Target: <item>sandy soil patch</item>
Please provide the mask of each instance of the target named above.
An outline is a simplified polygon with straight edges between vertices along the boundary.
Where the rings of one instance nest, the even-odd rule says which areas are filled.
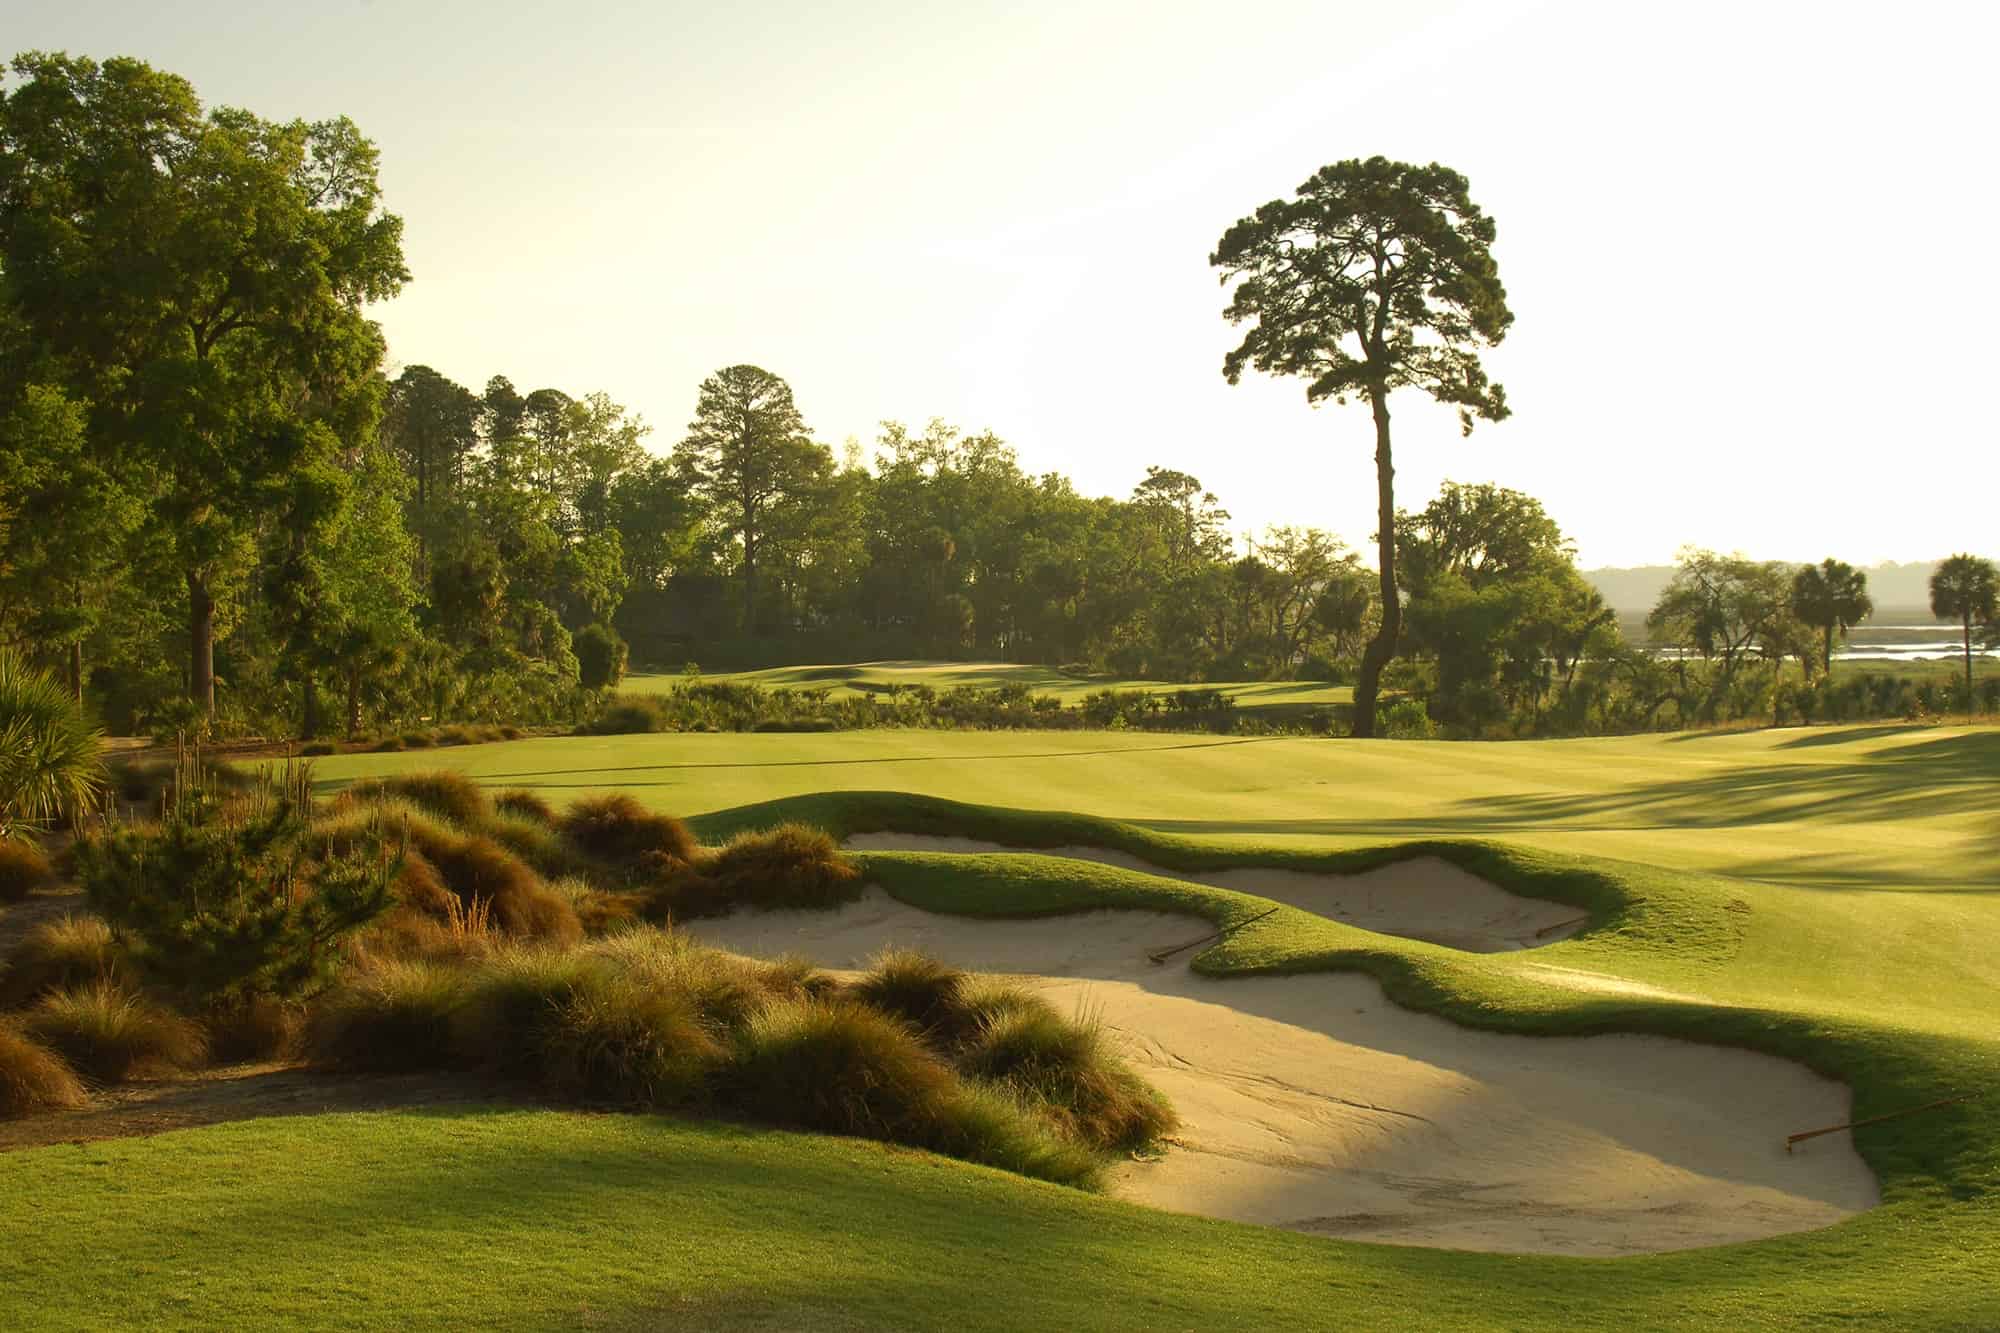
[[[1529,1038],[1476,1032],[1389,1004],[1372,978],[1341,974],[1214,980],[1195,976],[1184,963],[1148,964],[1146,950],[1189,937],[1191,918],[1143,912],[1103,912],[1025,922],[974,920],[921,912],[871,888],[861,901],[839,911],[748,914],[690,925],[709,942],[751,954],[803,953],[830,967],[855,968],[888,943],[919,948],[967,968],[1029,976],[1058,1004],[1097,1013],[1124,1054],[1173,1100],[1184,1123],[1177,1143],[1159,1160],[1121,1164],[1113,1180],[1119,1197],[1162,1208],[1349,1238],[1489,1251],[1616,1255],[1726,1243],[1826,1226],[1878,1202],[1877,1184],[1843,1132],[1785,1152],[1784,1135],[1848,1119],[1846,1087],[1773,1057],[1652,1037]]]
[[[964,853],[1029,853],[1097,862],[1158,876],[1251,894],[1372,931],[1430,942],[1469,952],[1504,952],[1544,946],[1578,933],[1589,917],[1570,905],[1514,895],[1437,857],[1421,857],[1353,875],[1321,874],[1269,868],[1242,868],[1197,872],[1168,870],[1121,851],[1088,847],[1020,848],[960,837],[888,833],[854,834],[844,845],[854,850],[913,851]]]

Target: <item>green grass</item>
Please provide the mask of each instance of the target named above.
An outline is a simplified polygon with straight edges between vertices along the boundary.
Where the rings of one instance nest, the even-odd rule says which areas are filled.
[[[1193,684],[1074,675],[1050,667],[1001,663],[958,663],[886,661],[853,665],[798,666],[702,676],[704,681],[755,684],[766,688],[827,689],[835,699],[877,691],[892,685],[926,685],[941,692],[961,685],[984,690],[1011,685],[1026,686],[1033,694],[1057,696],[1066,706],[1079,703],[1086,695],[1104,690],[1174,692],[1190,689],[1220,689],[1236,700],[1239,708],[1277,712],[1302,711],[1311,706],[1352,702],[1352,687],[1305,681],[1212,682]],[[621,688],[636,693],[663,693],[685,679],[677,674],[628,675]]]
[[[850,1144],[639,1119],[469,1112],[262,1122],[97,1147],[0,1156],[0,1245],[53,1323],[205,1317],[277,1323],[310,1308],[321,1323],[573,1324],[698,1326],[961,1327],[1581,1326],[1982,1328],[2000,1326],[2000,1095],[1857,1132],[1856,1145],[1882,1179],[1884,1206],[1827,1230],[1720,1249],[1607,1261],[1495,1256],[1343,1243],[1147,1212],[933,1159]],[[1991,729],[1875,727],[1489,745],[982,733],[611,737],[530,741],[427,756],[355,755],[320,762],[327,784],[447,762],[494,787],[529,787],[555,803],[613,788],[690,820],[706,840],[795,817],[833,828],[960,832],[1025,846],[1092,841],[1186,868],[1252,863],[1348,869],[1419,852],[1444,855],[1513,889],[1589,909],[1597,924],[1581,937],[1523,955],[1470,955],[1357,930],[1286,908],[1198,959],[1207,972],[1350,968],[1372,972],[1398,1000],[1476,1026],[1528,1032],[1648,1031],[1769,1050],[1849,1080],[1862,1116],[1965,1090],[1999,1089],[2000,899],[2000,733]],[[1012,915],[1124,903],[1240,920],[1259,900],[1134,872],[1029,855],[970,857],[869,853],[869,871],[896,895],[934,909]],[[1630,998],[1553,986],[1537,969],[1550,963],[1645,982],[1685,998]],[[90,1254],[118,1256],[113,1281]]]

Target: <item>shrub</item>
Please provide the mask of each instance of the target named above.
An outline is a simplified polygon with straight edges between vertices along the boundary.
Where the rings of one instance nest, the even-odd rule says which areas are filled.
[[[132,957],[143,978],[201,1006],[238,1002],[255,995],[300,996],[330,981],[342,937],[365,925],[390,907],[401,858],[382,838],[380,824],[350,830],[348,842],[318,838],[307,817],[311,807],[309,767],[288,767],[282,782],[269,782],[234,809],[176,779],[183,791],[161,826],[111,828],[78,841],[78,871],[93,908],[133,942]]]
[[[601,624],[592,624],[579,631],[571,643],[579,665],[579,686],[593,692],[616,687],[623,679],[629,659],[629,647],[614,629]]]
[[[143,762],[115,765],[110,771],[113,788],[122,800],[152,812],[163,812],[176,804],[183,791],[216,799],[245,792],[255,785],[254,775],[197,751],[183,754],[178,760],[169,762]]]
[[[495,797],[493,803],[496,811],[523,819],[528,819],[553,827],[557,822],[556,812],[548,802],[533,791],[522,789],[510,789]]]
[[[0,903],[21,901],[35,890],[51,883],[55,877],[50,864],[38,845],[25,839],[0,839]]]
[[[22,1015],[22,1030],[29,1038],[59,1053],[84,1079],[112,1085],[136,1076],[152,1075],[199,1066],[206,1053],[205,1037],[195,1023],[112,986],[102,983],[48,994]]]
[[[858,898],[860,870],[826,832],[793,822],[762,832],[740,834],[719,850],[701,868],[703,875],[714,883],[725,901],[764,909],[785,908],[824,909]]]
[[[601,960],[581,952],[517,947],[505,950],[470,972],[463,1001],[452,1016],[452,1045],[460,1062],[515,1077],[536,1076],[542,1067],[545,1040],[559,1012],[575,995],[603,984],[607,971]]]
[[[531,867],[489,837],[474,836],[444,840],[426,847],[423,852],[461,905],[484,899],[501,931],[520,938],[572,943],[581,938],[582,929],[575,910],[566,898],[550,889]]]
[[[402,734],[400,739],[406,748],[431,748],[435,743],[435,738],[431,733],[423,731],[409,731]]]
[[[572,994],[550,1017],[541,1037],[541,1077],[551,1091],[573,1098],[649,1107],[673,1106],[698,1100],[729,1055],[729,1048],[712,1033],[687,994],[620,979]]]
[[[107,923],[95,917],[73,915],[40,924],[27,933],[9,955],[4,971],[0,971],[0,1007],[20,1006],[52,991],[77,988],[103,983],[129,988],[137,981],[134,970]]]
[[[299,751],[300,755],[306,757],[320,757],[333,755],[338,753],[338,748],[334,743],[326,741],[312,741],[302,745]]]
[[[497,727],[499,737],[506,740],[519,740],[526,734],[522,728],[511,724],[502,724]]]
[[[650,695],[614,695],[597,713],[593,719],[579,728],[582,733],[595,735],[652,734],[665,730],[667,726],[664,707]]]
[[[773,1003],[745,1027],[729,1083],[733,1101],[746,1112],[766,1121],[814,1130],[929,1146],[942,1138],[940,1123],[956,1086],[952,1073],[906,1026],[870,1008],[852,1002],[807,1002]]]
[[[1172,1130],[1177,1121],[1164,1099],[1104,1047],[1100,1026],[1092,1021],[1067,1021],[1045,1004],[1018,1004],[981,1024],[957,1059],[961,1072],[1001,1085],[1028,1105],[1049,1117],[1065,1135],[1100,1150],[1136,1148]]]
[[[43,1111],[78,1107],[85,1101],[85,1090],[76,1075],[58,1054],[31,1040],[7,1023],[0,1023],[0,1118],[24,1116]]]
[[[872,960],[870,970],[851,985],[851,994],[860,1001],[908,1023],[915,1032],[936,1041],[952,1042],[968,1033],[972,1020],[963,1002],[967,973],[914,950],[885,949]]]
[[[396,736],[389,736],[383,738],[372,747],[375,752],[401,752],[407,748],[403,738]]]
[[[443,1068],[453,1063],[453,1021],[466,995],[466,976],[460,967],[424,962],[393,962],[353,977],[316,1001],[306,1028],[306,1048],[313,1060],[340,1069],[369,1072],[402,1072]]]
[[[67,691],[45,674],[31,670],[12,651],[0,650],[0,840],[20,836],[26,829],[95,807],[105,786],[106,772],[98,729],[92,726]]]
[[[484,788],[464,774],[450,770],[432,770],[354,782],[342,794],[342,804],[379,802],[399,798],[415,806],[469,828],[478,826],[491,816],[494,807]]]
[[[460,724],[454,724],[440,728],[436,734],[436,743],[441,746],[459,746],[477,743],[480,738],[476,730]]]
[[[561,823],[565,836],[584,853],[641,875],[658,876],[692,861],[699,846],[690,830],[678,819],[647,810],[628,795],[616,794],[579,800],[572,805]]]
[[[289,1058],[297,1052],[303,1032],[304,1014],[298,1005],[262,996],[212,1011],[204,1019],[210,1060],[218,1064],[276,1061]]]
[[[1436,736],[1437,729],[1423,700],[1412,698],[1402,698],[1389,705],[1383,715],[1381,727],[1382,735],[1394,739],[1429,739]]]

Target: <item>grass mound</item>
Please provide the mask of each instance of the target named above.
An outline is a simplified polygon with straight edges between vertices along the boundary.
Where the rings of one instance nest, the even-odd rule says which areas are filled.
[[[1031,1004],[1016,1004],[983,1023],[956,1058],[961,1072],[1003,1087],[1056,1122],[1066,1136],[1101,1150],[1129,1150],[1155,1141],[1176,1127],[1177,1119],[1166,1101],[1104,1046],[1100,1025],[1087,1019],[1067,1020],[1039,1000]]]
[[[557,815],[554,809],[548,802],[532,791],[518,788],[500,792],[492,801],[497,812],[523,819],[528,819],[552,827],[557,823]]]
[[[0,839],[0,903],[20,901],[53,881],[54,872],[47,858],[34,842],[15,839]]]
[[[867,973],[853,984],[851,993],[866,1004],[905,1021],[919,1036],[950,1044],[968,1033],[974,1020],[963,1002],[967,973],[914,950],[888,949],[877,955]]]
[[[466,775],[452,770],[434,770],[367,779],[354,783],[341,794],[341,803],[376,803],[399,799],[466,827],[477,827],[491,815],[494,807],[484,788]]]
[[[303,1037],[304,1017],[301,1007],[266,996],[261,996],[208,1013],[204,1019],[210,1061],[219,1064],[288,1060],[297,1053]]]
[[[78,1107],[85,1101],[85,1089],[75,1073],[59,1055],[5,1023],[0,1023],[0,1118],[17,1117],[44,1111]]]
[[[678,819],[647,810],[630,796],[620,794],[582,799],[574,803],[562,820],[562,830],[571,843],[586,854],[648,878],[667,874],[694,861],[700,847],[691,831]]]
[[[317,1001],[304,1033],[307,1056],[324,1065],[357,1072],[408,1072],[449,1067],[454,1061],[453,1023],[468,994],[465,970],[447,963],[393,960],[348,981]]]
[[[17,944],[0,973],[0,1007],[9,1008],[23,1005],[53,991],[103,984],[127,987],[135,981],[128,958],[107,924],[97,917],[72,915],[37,925]]]
[[[84,1078],[102,1084],[117,1084],[135,1077],[162,1074],[199,1066],[207,1055],[206,1037],[198,1026],[187,1019],[106,983],[53,992],[22,1015],[22,1029],[29,1038],[56,1051]]]

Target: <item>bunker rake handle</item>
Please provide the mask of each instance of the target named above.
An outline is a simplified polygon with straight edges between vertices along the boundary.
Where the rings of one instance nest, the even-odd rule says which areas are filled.
[[[1266,918],[1281,909],[1274,907],[1256,916],[1232,926],[1212,932],[1197,939],[1161,950],[1148,952],[1148,957],[1154,964],[1161,964],[1174,955],[1208,942],[1222,938]]]
[[[1813,1138],[1847,1129],[1871,1125],[1975,1099],[1983,1094],[1979,1092],[1970,1092],[1848,1123],[1788,1135],[1786,1139],[1786,1150],[1789,1154],[1796,1144]]]

